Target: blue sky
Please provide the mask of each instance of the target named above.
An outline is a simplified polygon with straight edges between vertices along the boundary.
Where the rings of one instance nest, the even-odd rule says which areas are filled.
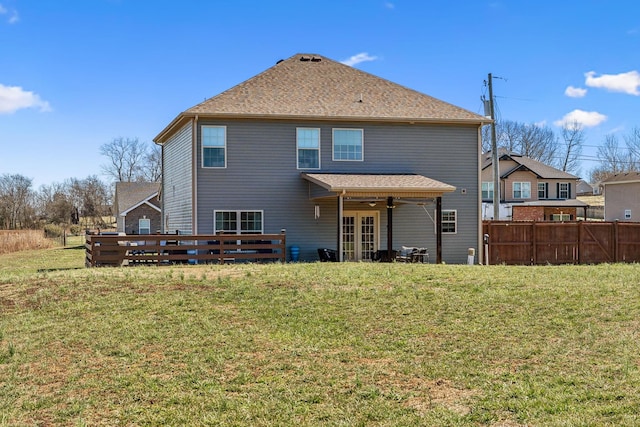
[[[587,131],[581,176],[588,177],[597,149],[610,132],[622,137],[640,122],[640,3],[635,0],[517,0],[467,0],[463,1],[399,0],[220,1],[66,0],[60,1],[0,0],[0,174],[17,173],[33,179],[34,187],[55,182],[101,174],[99,147],[117,137],[136,137],[148,143],[182,111],[253,76],[296,53],[315,53],[340,61],[351,61],[352,66],[478,113],[483,114],[481,96],[487,94],[484,82],[492,72],[499,118],[548,125],[560,134],[557,124],[566,118],[580,120]]]

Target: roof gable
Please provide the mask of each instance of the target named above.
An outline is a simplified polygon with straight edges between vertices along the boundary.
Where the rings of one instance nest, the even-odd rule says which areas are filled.
[[[534,174],[540,179],[556,179],[577,180],[579,177],[563,171],[533,159],[518,154],[502,152],[499,161],[506,160],[510,160],[516,163],[517,165],[501,175],[502,178],[506,178],[511,174],[517,171],[529,171]],[[483,160],[482,171],[492,165],[492,157],[490,152],[483,154]]]
[[[610,184],[614,184],[635,183],[640,182],[640,172],[629,172],[625,173],[621,173],[613,175],[601,182],[605,185]]]
[[[124,214],[134,208],[150,200],[158,195],[159,189],[159,183],[139,182],[116,182],[116,192],[115,196],[116,202],[116,211],[118,215]]]
[[[315,54],[296,54],[259,74],[187,110],[177,117],[155,140],[161,143],[175,123],[190,117],[249,118],[332,120],[432,122],[445,123],[489,123],[490,119],[357,69]]]

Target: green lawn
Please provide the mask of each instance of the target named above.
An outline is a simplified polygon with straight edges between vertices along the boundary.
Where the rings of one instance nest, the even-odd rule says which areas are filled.
[[[640,425],[640,265],[532,267],[333,263],[106,268],[84,269],[82,249],[73,248],[0,255],[0,425],[99,425],[402,426],[601,426]]]

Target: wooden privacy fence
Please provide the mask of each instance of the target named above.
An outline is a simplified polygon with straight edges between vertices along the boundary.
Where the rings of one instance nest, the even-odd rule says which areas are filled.
[[[253,262],[270,260],[286,262],[286,238],[284,233],[278,234],[209,235],[86,235],[86,258],[85,263],[87,267],[102,266],[117,266],[143,264],[161,265],[165,264],[186,263],[194,264],[201,263],[220,263],[240,261]]]
[[[627,262],[640,262],[640,223],[624,222],[590,222],[586,221],[572,222],[523,222],[485,221],[482,226],[485,237],[485,249],[488,245],[488,264],[538,265],[543,264],[585,264]]]

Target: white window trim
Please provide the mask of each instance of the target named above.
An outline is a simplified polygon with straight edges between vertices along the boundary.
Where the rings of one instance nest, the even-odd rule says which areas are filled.
[[[541,199],[540,197],[540,193],[541,191],[540,186],[543,186],[542,192],[543,190],[544,196],[542,199],[543,199],[545,200],[549,198],[548,195],[548,187],[546,182],[538,182],[537,187],[538,199]]]
[[[151,220],[148,218],[142,218],[138,220],[138,234],[145,234],[143,235],[151,234]],[[141,226],[142,222],[146,222],[148,225],[149,226],[144,228],[148,228],[149,232],[147,233],[142,233],[143,226],[142,228]]]
[[[570,185],[570,183],[566,182],[560,182],[558,186],[558,193],[557,198],[560,199],[569,199]],[[566,197],[561,197],[562,191],[563,193],[562,187],[563,185],[566,186],[566,190],[565,191],[566,193]]]
[[[531,199],[531,183],[529,182],[523,181],[519,181],[517,182],[513,182],[512,185],[512,194],[514,199],[522,200],[527,199]],[[522,184],[529,184],[529,197],[522,197]],[[516,184],[520,184],[520,190],[521,196],[516,198],[515,194],[516,192],[515,188]]]
[[[321,129],[319,128],[301,127],[297,127],[296,130],[296,165],[298,170],[317,170],[321,169]],[[317,149],[318,153],[318,168],[306,168],[300,167],[299,162],[299,150],[301,149],[298,145],[298,129],[309,130],[318,130],[318,145]],[[310,150],[310,148],[301,148],[303,149]]]
[[[341,161],[350,162],[363,162],[365,157],[364,146],[364,128],[332,128],[332,160],[338,162],[343,162]],[[337,130],[360,131],[361,135],[361,142],[362,154],[361,159],[352,160],[348,159],[335,159],[335,131]]]
[[[201,165],[203,169],[223,169],[227,168],[227,126],[221,125],[201,125],[200,143],[201,147]],[[204,135],[203,128],[224,128],[224,166],[204,166],[204,154],[205,146],[203,140],[203,133]],[[208,147],[211,148],[221,148],[219,147]]]
[[[213,210],[213,225],[214,235],[221,231],[229,232],[229,230],[218,230],[216,227],[216,214],[219,212],[235,212],[236,214],[237,222],[236,227],[240,227],[241,221],[241,214],[248,212],[259,212],[261,215],[261,230],[255,234],[264,234],[264,210],[256,209],[243,209],[239,210],[227,209],[222,209],[218,210]],[[242,234],[241,229],[236,228],[235,234],[239,235]]]
[[[458,218],[457,209],[442,209],[442,214],[450,212],[454,212],[455,216],[455,220],[453,221],[455,229],[455,231],[453,232],[447,232],[443,231],[442,234],[452,235],[457,234],[458,234]],[[437,233],[437,221],[434,221],[434,233]],[[434,218],[437,218],[437,212],[438,211],[434,212]],[[441,218],[441,224],[444,225],[444,222]],[[452,221],[447,221],[448,223]]]
[[[494,197],[494,193],[495,195],[494,188],[494,182],[492,181],[484,181],[481,183],[481,195],[482,199],[486,200],[495,198]],[[484,184],[487,184],[487,189],[488,197],[485,198],[482,193],[484,193],[484,191],[482,188],[483,185],[484,187]]]

